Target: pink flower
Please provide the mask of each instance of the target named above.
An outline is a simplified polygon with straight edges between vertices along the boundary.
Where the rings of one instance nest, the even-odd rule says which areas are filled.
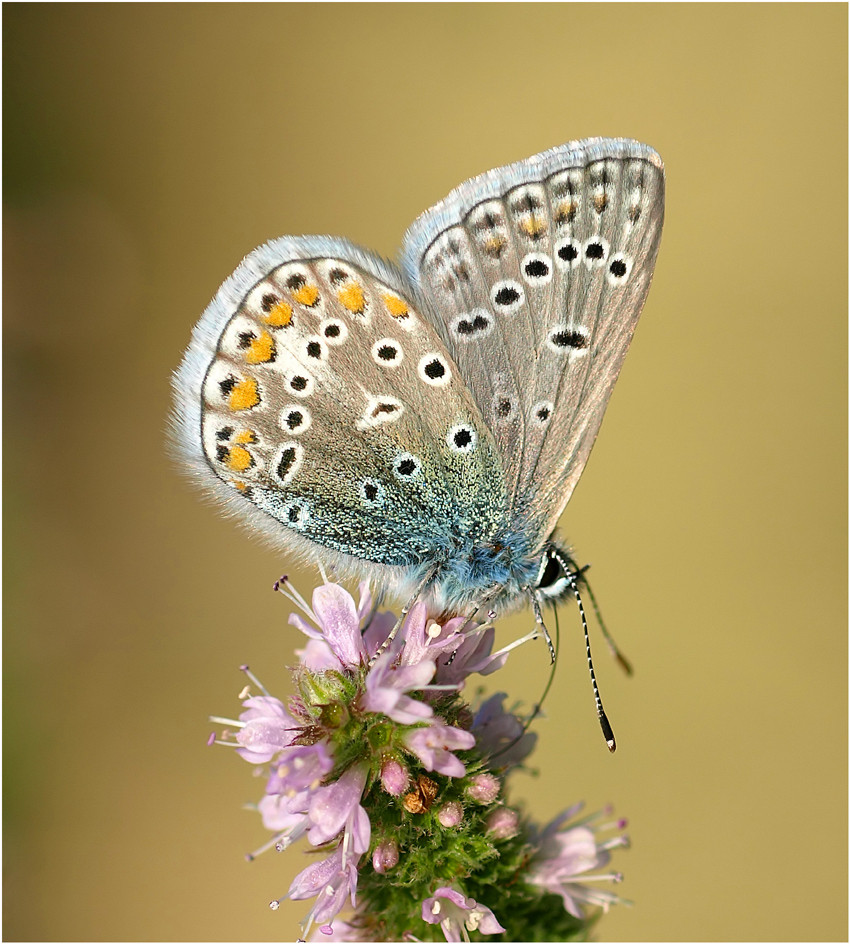
[[[483,934],[497,934],[506,931],[499,923],[490,909],[448,887],[441,887],[436,890],[433,896],[424,901],[422,907],[422,919],[431,924],[440,924],[447,942],[458,942],[469,939],[465,931],[476,931]]]
[[[448,828],[455,828],[460,824],[463,818],[463,808],[461,803],[457,801],[447,801],[439,810],[437,814],[438,820],[443,827]]]
[[[492,811],[488,816],[486,820],[486,830],[496,839],[508,839],[516,836],[518,832],[519,816],[515,810],[502,806]]]
[[[291,718],[279,700],[269,696],[258,696],[247,699],[244,703],[248,710],[242,712],[238,718],[243,725],[236,735],[236,739],[240,746],[237,750],[238,754],[251,763],[259,764],[268,762],[279,752],[290,745],[295,734],[300,730],[300,726]]]
[[[526,881],[562,898],[566,910],[576,918],[584,918],[582,904],[601,907],[604,912],[622,899],[610,891],[581,884],[579,877],[584,876],[584,882],[608,881],[617,883],[623,879],[621,873],[587,874],[608,864],[610,858],[609,849],[628,846],[627,836],[619,835],[602,842],[597,842],[596,833],[605,829],[622,828],[626,822],[621,820],[594,826],[590,826],[601,814],[593,814],[565,829],[560,828],[582,808],[579,803],[555,819],[530,841],[538,847]]]
[[[373,853],[372,862],[376,872],[383,874],[392,869],[399,863],[399,848],[395,840],[389,839],[384,841],[377,845]]]
[[[433,709],[424,702],[410,698],[405,692],[418,690],[429,683],[435,672],[434,662],[426,660],[415,664],[396,667],[393,663],[394,655],[391,651],[379,658],[366,677],[366,691],[361,703],[365,710],[386,715],[397,723],[407,725],[416,724],[433,716]]]
[[[433,771],[452,777],[462,777],[465,773],[465,766],[451,751],[457,749],[469,750],[475,745],[474,736],[469,732],[436,721],[427,726],[415,729],[404,736],[405,745],[419,758],[426,770]]]
[[[496,693],[484,702],[475,715],[472,727],[479,749],[490,757],[493,763],[500,768],[514,766],[526,758],[534,749],[538,736],[532,732],[524,732],[523,723],[517,716],[504,710],[503,704],[506,697],[505,693]]]
[[[287,748],[281,761],[272,769],[266,788],[266,794],[258,805],[265,827],[280,832],[286,846],[304,833],[309,822],[307,814],[311,792],[320,784],[323,777],[333,769],[333,761],[323,743],[319,741],[316,745]]]
[[[368,816],[360,803],[366,779],[366,769],[355,767],[345,772],[338,780],[326,786],[320,786],[313,790],[309,802],[308,812],[311,824],[307,833],[309,842],[313,845],[321,845],[343,832],[351,850],[358,855],[368,851],[371,834],[371,828]]]
[[[325,584],[314,589],[312,600],[313,610],[319,629],[314,628],[299,616],[293,614],[289,621],[320,645],[307,647],[302,654],[302,663],[315,671],[331,668],[355,668],[368,660],[360,628],[360,616],[355,606],[353,598],[338,584]]]
[[[346,903],[348,897],[353,907],[356,903],[357,870],[356,866],[358,857],[345,859],[342,845],[327,859],[312,864],[296,876],[289,889],[288,897],[295,900],[317,897],[316,903],[305,921],[305,925],[309,927],[314,923],[329,925]]]

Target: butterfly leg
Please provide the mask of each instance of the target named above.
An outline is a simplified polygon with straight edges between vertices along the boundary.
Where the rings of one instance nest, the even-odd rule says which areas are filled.
[[[543,620],[542,614],[538,598],[533,592],[529,591],[536,622],[543,635],[548,647],[551,659],[551,663],[554,664],[556,657],[556,652],[551,637]]]
[[[420,595],[434,579],[438,573],[441,565],[438,563],[432,566],[418,586],[411,597],[402,608],[401,613],[398,619],[384,642],[380,645],[378,649],[369,661],[369,667],[373,666],[377,660],[386,650],[390,646],[398,631],[403,624],[410,610]]]

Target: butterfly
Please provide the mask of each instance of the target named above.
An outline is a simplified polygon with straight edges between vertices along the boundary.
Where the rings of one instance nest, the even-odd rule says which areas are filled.
[[[426,599],[433,612],[460,614],[487,605],[499,612],[561,598],[573,589],[578,571],[554,530],[587,460],[649,289],[659,245],[664,213],[664,168],[656,151],[634,140],[595,138],[572,142],[472,178],[417,218],[404,237],[399,266],[341,238],[310,236],[277,238],[250,253],[221,287],[199,322],[175,379],[175,434],[182,456],[212,495],[286,552],[333,567],[339,575],[371,578],[402,600]]]

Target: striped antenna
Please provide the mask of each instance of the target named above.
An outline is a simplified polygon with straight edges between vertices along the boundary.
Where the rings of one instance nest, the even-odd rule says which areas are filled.
[[[588,665],[596,707],[598,719],[609,750],[612,754],[616,749],[616,743],[612,728],[603,707],[597,683],[593,666],[589,636],[588,623],[576,579],[576,574],[568,566],[567,559],[554,548],[552,553],[560,563],[565,577],[576,599],[583,627]]]

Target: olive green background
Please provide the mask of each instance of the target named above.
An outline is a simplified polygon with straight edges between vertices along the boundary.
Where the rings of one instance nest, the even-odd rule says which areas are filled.
[[[209,713],[237,713],[243,661],[282,694],[299,634],[286,624],[289,606],[270,586],[289,565],[202,502],[165,456],[169,377],[207,300],[248,250],[276,235],[333,232],[391,256],[413,218],[467,177],[583,135],[634,136],[657,147],[668,167],[667,220],[653,288],[594,453],[561,525],[591,572],[608,624],[637,669],[631,681],[618,672],[595,633],[598,677],[621,748],[609,757],[596,724],[576,612],[563,608],[562,661],[539,733],[538,776],[516,775],[511,794],[544,820],[581,798],[629,817],[633,848],[615,857],[631,907],[616,908],[597,928],[600,940],[846,940],[846,642],[847,8],[843,5],[21,5],[4,7],[5,173],[5,940],[292,940],[309,902],[267,910],[307,861],[299,848],[246,865],[241,856],[266,838],[257,815],[239,807],[260,797],[262,784],[234,753],[205,747]],[[532,704],[547,678],[547,656],[539,643],[517,653],[487,687]],[[500,625],[503,644],[531,626],[528,611]],[[307,592],[314,576],[297,571],[297,585]]]

